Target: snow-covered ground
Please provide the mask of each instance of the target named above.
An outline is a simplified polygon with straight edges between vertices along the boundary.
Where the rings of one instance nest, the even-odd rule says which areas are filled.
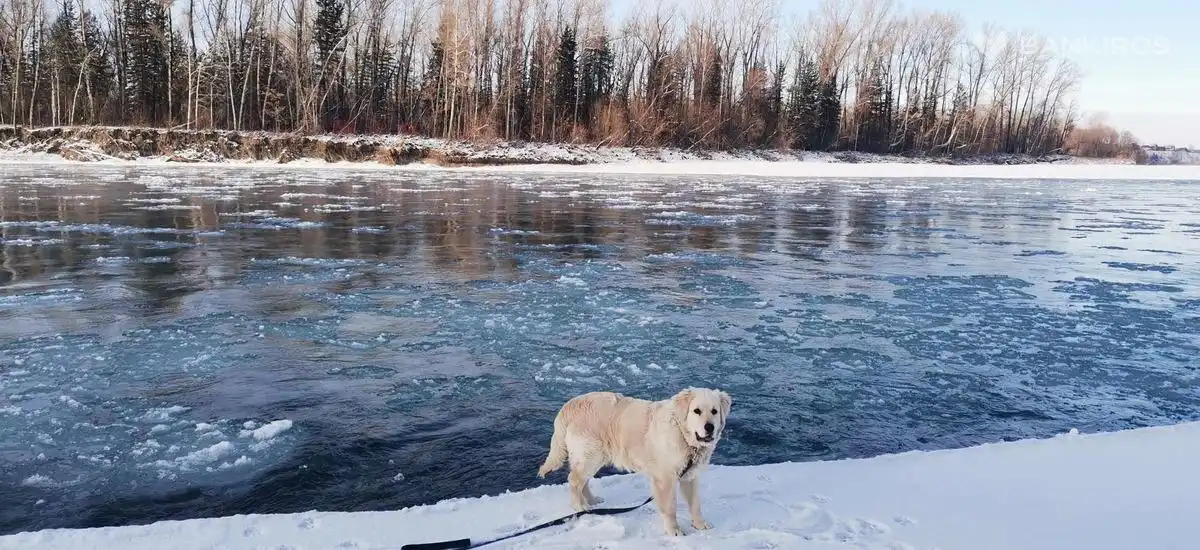
[[[248,167],[314,170],[335,168],[360,170],[498,172],[537,173],[744,176],[811,178],[974,178],[1040,180],[1200,180],[1200,165],[1141,165],[1113,162],[1090,162],[1079,159],[1058,163],[994,164],[953,164],[901,161],[885,157],[870,157],[864,162],[846,162],[827,154],[807,154],[803,160],[766,160],[721,154],[705,159],[685,156],[650,159],[636,156],[606,153],[585,164],[562,164],[537,162],[488,166],[449,167],[423,162],[400,165],[389,165],[372,161],[356,162],[327,162],[317,159],[301,159],[284,164],[271,161],[236,160],[190,163],[181,166],[221,168]],[[146,158],[129,161],[114,159],[95,162],[67,161],[58,156],[44,153],[18,153],[0,151],[0,163],[25,164],[55,164],[180,165],[161,158]]]
[[[661,547],[707,549],[788,548],[801,550],[841,548],[979,550],[1128,550],[1132,549],[1181,550],[1195,548],[1200,536],[1200,478],[1195,469],[1200,452],[1200,422],[1103,434],[1067,434],[1051,439],[994,444],[955,450],[904,453],[861,460],[776,464],[748,467],[714,467],[701,478],[706,516],[715,529],[698,533],[688,527],[686,507],[680,502],[679,514],[687,536],[665,540],[653,505],[621,516],[592,516],[489,546],[495,548],[584,549],[656,549]],[[17,550],[88,549],[154,550],[283,548],[294,549],[399,549],[403,544],[465,538],[489,539],[570,513],[565,487],[554,485],[496,496],[454,500],[397,511],[344,513],[314,512],[282,515],[258,515],[155,523],[151,525],[79,530],[53,530],[0,537],[0,548]],[[639,476],[613,476],[596,480],[596,492],[611,507],[641,502],[649,489]]]
[[[565,173],[747,176],[808,178],[956,178],[1100,180],[1200,180],[1200,165],[1145,165],[1106,163],[970,164],[960,165],[930,163],[880,162],[848,163],[819,157],[800,161],[720,160],[640,161],[579,165],[513,165],[473,168],[448,168],[452,170],[483,170],[517,172],[561,172]]]
[[[58,129],[61,135],[42,128],[43,134],[0,140],[0,163],[149,165],[174,164],[213,167],[277,167],[307,169],[334,168],[400,170],[435,170],[667,175],[714,175],[820,178],[956,178],[1137,180],[1200,179],[1200,164],[1174,164],[1138,165],[1123,159],[1092,159],[1064,156],[997,155],[969,159],[913,158],[891,155],[760,150],[730,151],[705,151],[670,148],[600,147],[590,145],[507,142],[474,143],[406,135],[300,136],[288,134],[175,132],[172,139],[161,138],[166,130],[95,127]],[[273,144],[288,151],[277,159],[241,146],[242,141]],[[119,137],[131,131],[150,141],[138,149]],[[142,156],[142,148],[159,152],[150,156]],[[112,149],[114,140],[126,145]],[[331,145],[325,150],[312,144]],[[95,140],[108,143],[108,150]]]

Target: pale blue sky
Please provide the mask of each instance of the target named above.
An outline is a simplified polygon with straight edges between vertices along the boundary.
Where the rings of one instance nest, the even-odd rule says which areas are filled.
[[[948,10],[961,14],[972,32],[977,32],[989,21],[1007,30],[1029,30],[1046,36],[1063,53],[1076,61],[1085,74],[1078,95],[1079,106],[1085,113],[1106,112],[1110,123],[1132,131],[1145,143],[1165,143],[1200,146],[1200,0],[926,0],[903,0],[902,9]],[[788,12],[803,13],[818,5],[818,0],[781,0]],[[615,15],[622,12],[637,0],[611,0]]]

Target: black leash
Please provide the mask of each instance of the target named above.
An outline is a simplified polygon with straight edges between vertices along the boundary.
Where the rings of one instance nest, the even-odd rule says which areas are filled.
[[[522,531],[486,541],[474,542],[469,538],[447,541],[428,543],[407,544],[402,546],[400,550],[459,550],[475,548],[513,538],[538,530],[563,524],[585,515],[614,515],[629,512],[642,507],[652,501],[654,497],[650,497],[640,504],[631,507],[619,508],[592,509],[579,512],[538,525],[529,528]]]
[[[629,512],[639,509],[652,501],[654,497],[650,497],[641,503],[634,506],[619,508],[613,508],[591,509],[579,512],[528,528],[521,531],[489,540],[474,542],[469,538],[437,542],[407,544],[402,546],[400,550],[462,550],[480,547],[524,535],[539,530],[554,526],[561,525],[585,515],[615,515]],[[689,456],[689,461],[678,477],[681,478],[688,473],[693,466],[693,458]]]

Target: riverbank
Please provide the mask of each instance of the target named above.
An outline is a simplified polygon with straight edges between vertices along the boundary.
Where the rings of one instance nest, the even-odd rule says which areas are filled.
[[[1192,514],[1200,480],[1193,472],[1193,459],[1200,450],[1200,422],[1088,435],[1072,433],[1050,439],[1018,441],[953,450],[887,455],[869,459],[714,468],[704,475],[701,490],[711,531],[697,532],[688,525],[686,506],[681,503],[678,512],[687,535],[676,542],[695,549],[792,548],[800,550],[954,548],[985,550],[1130,549],[1182,550],[1193,547],[1198,533]],[[509,533],[571,513],[565,486],[553,485],[514,493],[455,500],[395,511],[339,513],[314,511],[294,514],[234,516],[108,528],[42,531],[0,537],[0,549],[43,550],[106,548],[149,550],[169,546],[177,550],[276,548],[395,550],[405,544],[468,538],[479,541]],[[618,547],[633,550],[660,548],[667,543],[652,505],[624,515],[583,518],[566,526],[553,527],[501,543],[496,548],[578,549]],[[605,477],[593,482],[608,507],[640,502],[649,491],[640,476]]]
[[[261,132],[199,131],[112,127],[72,127],[31,129],[10,126],[0,127],[0,163],[68,163],[114,165],[178,165],[204,167],[348,168],[353,169],[496,171],[663,175],[710,175],[823,178],[919,178],[1200,180],[1200,165],[1138,165],[1127,159],[1090,159],[1061,155],[1053,156],[999,155],[957,159],[851,153],[800,152],[767,150],[714,152],[659,148],[599,147],[592,145],[512,143],[501,142],[475,143],[410,136],[314,136]]]
[[[8,160],[61,160],[78,162],[151,161],[188,164],[197,163],[372,163],[384,165],[424,164],[447,167],[525,165],[565,165],[569,166],[647,162],[741,161],[931,164],[942,165],[1113,164],[1133,164],[1127,159],[1084,159],[1067,156],[993,155],[968,158],[914,157],[846,152],[831,153],[775,150],[709,151],[670,148],[606,147],[593,145],[455,141],[407,135],[308,135],[264,132],[208,131],[122,127],[59,127],[31,128],[0,125],[0,150]]]

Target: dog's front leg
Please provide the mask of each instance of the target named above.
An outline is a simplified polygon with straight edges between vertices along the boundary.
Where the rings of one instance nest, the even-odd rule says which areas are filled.
[[[664,531],[667,536],[678,536],[684,534],[678,525],[676,514],[676,506],[675,483],[673,479],[661,480],[663,479],[653,478],[652,483],[654,498],[657,504],[663,521]]]
[[[681,479],[680,484],[681,491],[689,509],[690,514],[693,527],[699,530],[704,530],[711,529],[712,525],[707,522],[703,517],[701,512],[699,491],[697,478]]]

